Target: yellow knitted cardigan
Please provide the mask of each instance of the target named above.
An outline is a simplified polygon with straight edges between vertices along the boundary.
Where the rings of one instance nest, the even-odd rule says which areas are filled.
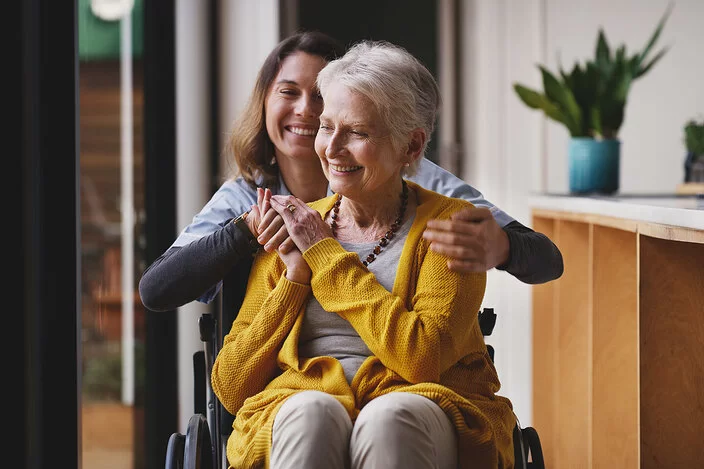
[[[446,218],[469,203],[431,192],[409,181],[407,186],[417,195],[418,203],[415,218],[403,248],[392,293],[388,292],[361,263],[357,254],[345,251],[335,239],[327,238],[312,246],[303,254],[312,271],[311,286],[298,284],[285,279],[285,266],[276,253],[260,253],[254,261],[242,307],[215,361],[211,378],[213,389],[225,408],[236,417],[227,446],[228,461],[234,469],[268,467],[274,417],[284,400],[301,390],[317,390],[329,393],[341,402],[353,420],[369,400],[392,391],[412,392],[430,398],[442,408],[456,427],[458,442],[458,459],[461,468],[513,468],[512,432],[516,422],[510,401],[496,394],[500,387],[498,376],[486,348],[477,319],[486,284],[486,274],[460,274],[449,271],[446,264],[447,258],[431,251],[421,234],[430,218]],[[298,358],[298,342],[306,301],[312,292],[326,311],[339,315],[349,321],[373,353],[360,367],[351,384],[347,382],[341,364],[331,357]],[[309,204],[323,215],[331,209],[336,197],[332,196]]]

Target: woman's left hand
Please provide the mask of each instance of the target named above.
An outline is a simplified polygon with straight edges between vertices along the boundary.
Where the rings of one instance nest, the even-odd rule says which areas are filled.
[[[510,248],[508,236],[495,220],[488,208],[469,207],[452,214],[449,220],[429,220],[423,237],[431,242],[430,249],[435,252],[449,256],[448,266],[451,270],[462,273],[485,272],[507,262],[510,252]]]
[[[309,247],[323,239],[328,237],[332,237],[332,231],[328,224],[323,220],[318,212],[299,199],[293,196],[275,195],[271,197],[271,207],[282,217],[290,238],[285,241],[282,245],[292,241],[301,252],[305,252]]]

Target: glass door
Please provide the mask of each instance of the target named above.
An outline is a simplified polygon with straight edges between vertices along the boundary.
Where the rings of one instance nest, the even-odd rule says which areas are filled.
[[[144,335],[145,312],[137,291],[139,276],[144,268],[144,243],[143,72],[143,10],[141,1],[112,1],[78,0],[79,88],[81,280],[82,392],[81,402],[82,466],[87,469],[129,469],[142,465],[137,436],[143,433],[140,409],[134,404],[144,390]]]

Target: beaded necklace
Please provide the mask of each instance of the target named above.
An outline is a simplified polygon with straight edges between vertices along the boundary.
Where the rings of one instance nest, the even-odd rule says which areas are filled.
[[[402,224],[408,201],[408,191],[406,182],[402,179],[401,207],[397,218],[386,233],[380,239],[378,243],[367,257],[362,263],[365,266],[374,261],[381,252],[383,247],[385,247],[394,236]],[[342,198],[342,194],[337,194],[337,199],[334,204],[332,209],[330,225],[334,237],[336,237],[337,221],[340,205]]]

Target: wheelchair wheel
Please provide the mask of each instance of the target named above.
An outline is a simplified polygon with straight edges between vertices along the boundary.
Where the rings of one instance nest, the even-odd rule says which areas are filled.
[[[513,433],[514,455],[514,465],[515,469],[527,469],[526,455],[526,451],[524,449],[523,434],[521,429],[518,423],[514,428]]]
[[[544,459],[540,440],[537,431],[531,427],[522,428],[522,438],[524,447],[525,459],[527,462],[527,467],[531,469],[545,469]]]
[[[184,464],[185,436],[179,433],[173,433],[168,440],[165,465],[165,469],[184,469]]]
[[[206,418],[201,414],[195,414],[190,418],[185,439],[184,456],[184,469],[215,469],[215,465],[213,449],[211,441],[209,427]]]

